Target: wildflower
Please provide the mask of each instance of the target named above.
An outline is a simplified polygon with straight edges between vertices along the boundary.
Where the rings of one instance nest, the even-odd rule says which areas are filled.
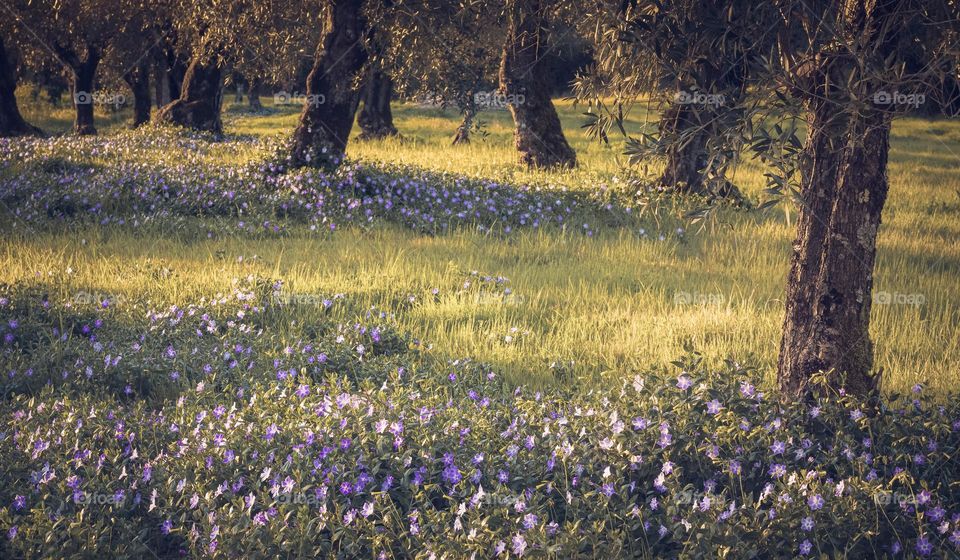
[[[815,494],[817,495],[810,496],[807,501],[809,508],[813,511],[817,511],[823,508],[825,501],[820,494]]]
[[[687,390],[692,386],[693,382],[691,377],[685,374],[683,374],[678,377],[676,387],[682,390]]]
[[[517,557],[522,557],[526,549],[527,544],[523,536],[518,533],[512,539],[512,551]]]
[[[714,399],[707,403],[707,412],[712,415],[718,414],[723,407],[722,406],[718,399]]]
[[[799,550],[801,555],[806,555],[810,553],[812,549],[812,543],[806,538],[800,545]]]

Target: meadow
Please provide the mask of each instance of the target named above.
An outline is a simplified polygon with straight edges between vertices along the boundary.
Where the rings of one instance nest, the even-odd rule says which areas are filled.
[[[482,112],[484,137],[477,135],[469,146],[449,146],[459,115],[436,108],[400,103],[394,110],[402,139],[350,144],[347,156],[356,161],[411,166],[423,170],[583,194],[603,204],[615,198],[636,211],[623,219],[599,212],[549,228],[522,228],[504,237],[463,224],[442,235],[425,235],[388,221],[362,228],[342,228],[332,237],[294,227],[279,239],[220,238],[183,241],[177,233],[142,239],[121,228],[95,225],[39,235],[15,226],[3,242],[0,281],[11,283],[73,266],[69,290],[83,286],[101,293],[173,303],[223,289],[232,277],[254,273],[283,277],[303,293],[343,293],[365,305],[394,310],[401,327],[426,341],[442,356],[470,357],[493,364],[510,379],[539,386],[555,382],[557,363],[577,377],[616,379],[639,369],[662,366],[694,348],[714,364],[728,358],[760,368],[770,382],[779,344],[784,286],[796,210],[788,201],[764,213],[727,209],[705,223],[691,224],[681,216],[694,204],[666,200],[655,210],[636,205],[628,178],[641,171],[625,168],[616,137],[607,147],[588,139],[581,130],[583,108],[558,100],[565,127],[579,157],[579,168],[569,173],[530,172],[517,166],[511,144],[512,124],[506,111]],[[876,367],[884,370],[884,390],[902,392],[919,381],[937,391],[957,386],[960,375],[950,357],[960,351],[960,222],[956,219],[960,204],[960,124],[907,118],[896,123],[890,170],[891,190],[880,236],[871,331],[876,347]],[[228,107],[227,130],[240,139],[228,149],[210,148],[211,157],[239,166],[261,155],[251,140],[291,131],[298,112],[286,105],[259,116]],[[429,296],[428,289],[456,285],[471,270],[508,278],[512,295],[504,301]],[[754,201],[762,197],[763,169],[746,159],[733,180]],[[162,263],[175,273],[162,284],[135,271],[146,259]],[[70,129],[70,111],[47,113],[38,123],[53,131]],[[146,153],[157,161],[175,161],[180,154],[161,145]],[[106,133],[123,128],[123,113],[104,117]],[[656,117],[635,110],[632,131],[640,130]],[[418,306],[402,305],[409,296],[419,297]]]
[[[284,138],[297,119],[290,106],[255,114],[227,105],[224,139],[167,127],[124,130],[124,113],[101,116],[101,137],[0,140],[0,558],[226,558],[952,558],[960,555],[960,402],[956,398],[960,311],[960,186],[956,177],[960,124],[904,119],[894,129],[890,198],[880,239],[872,328],[885,394],[865,400],[823,389],[807,402],[782,400],[772,390],[795,209],[786,202],[765,213],[727,206],[699,224],[683,217],[699,204],[649,192],[635,182],[644,172],[619,165],[620,144],[593,145],[580,130],[582,109],[560,100],[560,111],[581,166],[563,174],[517,168],[507,113],[483,112],[484,129],[469,146],[449,146],[458,116],[429,106],[395,105],[399,139],[349,145],[348,161],[334,172],[285,168]],[[69,112],[25,104],[25,115],[49,132],[69,130]],[[764,171],[747,160],[734,179],[750,199],[760,199]],[[653,125],[640,113],[630,129]]]

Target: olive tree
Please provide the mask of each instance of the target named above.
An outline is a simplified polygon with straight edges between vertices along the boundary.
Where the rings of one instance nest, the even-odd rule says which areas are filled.
[[[750,150],[767,165],[770,195],[792,194],[800,209],[786,289],[785,313],[778,365],[779,386],[785,395],[806,395],[819,386],[861,395],[877,389],[880,379],[874,372],[873,345],[869,335],[874,265],[882,212],[888,192],[887,167],[891,122],[898,115],[922,105],[947,76],[956,75],[960,34],[960,6],[952,0],[763,0],[751,3],[729,2],[729,15],[715,19],[699,0],[627,0],[628,9],[664,15],[661,21],[672,21],[702,12],[705,37],[725,38],[731,22],[745,21],[758,31],[752,35],[737,34],[736,41],[714,40],[711,49],[696,49],[689,55],[657,58],[701,67],[699,81],[711,79],[710,74],[728,71],[732,52],[750,64],[742,79],[738,104],[723,111],[724,127],[704,126],[733,151]],[[617,72],[608,77],[612,84],[625,90],[645,80],[643,65],[636,59],[636,72]],[[623,122],[619,106],[605,112],[611,122]],[[655,33],[668,36],[688,31],[668,25]],[[793,123],[798,119],[804,124],[805,138],[800,138]],[[664,45],[685,44],[689,39],[678,37]],[[608,34],[605,39],[628,37],[623,34]],[[617,56],[611,44],[606,57]]]

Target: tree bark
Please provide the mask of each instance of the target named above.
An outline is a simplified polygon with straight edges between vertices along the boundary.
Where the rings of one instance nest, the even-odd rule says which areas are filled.
[[[476,109],[473,103],[471,103],[466,105],[462,111],[463,118],[455,133],[452,143],[452,145],[462,145],[470,143],[470,131],[473,125],[473,120],[475,116]]]
[[[778,368],[778,379],[781,390],[788,395],[803,395],[811,392],[810,378],[818,372],[827,372],[829,387],[864,396],[879,385],[879,378],[871,374],[873,363],[873,345],[868,334],[877,233],[888,189],[886,170],[889,149],[890,115],[877,111],[859,114],[854,117],[837,113],[837,105],[824,96],[808,100],[808,135],[804,149],[801,184],[802,202],[787,287],[785,316]]]
[[[72,92],[76,111],[74,127],[74,132],[78,135],[96,135],[97,131],[95,127],[94,114],[94,94],[96,73],[101,57],[100,49],[89,44],[86,48],[86,58],[82,60],[74,53],[59,49],[63,59],[70,65],[72,72]]]
[[[260,96],[260,92],[262,85],[262,80],[259,78],[254,78],[249,81],[248,102],[250,110],[261,111],[263,108]]]
[[[661,136],[684,136],[683,140],[669,142],[665,153],[666,166],[658,184],[662,187],[683,193],[706,194],[704,176],[709,155],[706,148],[709,132],[704,130],[696,110],[684,104],[674,103],[667,107],[661,116],[658,126]]]
[[[336,167],[342,160],[356,113],[359,98],[356,85],[357,77],[368,57],[363,42],[367,30],[365,21],[361,13],[363,0],[334,0],[326,5],[324,32],[317,49],[313,66],[307,80],[307,99],[293,137],[291,160],[292,166]]]
[[[372,68],[363,89],[363,106],[358,116],[358,124],[361,129],[359,139],[364,140],[381,139],[399,134],[394,124],[390,104],[392,99],[393,83],[391,77],[380,69]]]
[[[545,22],[543,17],[540,0],[515,0],[508,3],[509,11],[507,38],[503,48],[499,73],[500,91],[505,96],[515,124],[515,145],[520,154],[520,161],[531,167],[575,167],[576,155],[565,138],[557,112],[551,101],[544,65],[539,62],[549,48],[543,41],[542,32]]]
[[[157,115],[158,121],[171,123],[197,130],[211,132],[218,134],[222,133],[221,111],[223,71],[215,61],[202,61],[198,58],[194,58],[188,68],[183,81],[183,86],[177,99],[160,109]]]
[[[7,137],[30,135],[42,135],[40,129],[31,125],[24,120],[19,110],[16,99],[17,75],[15,66],[9,58],[2,37],[0,37],[0,136]]]
[[[137,128],[145,124],[149,123],[151,114],[150,79],[150,66],[148,60],[144,60],[135,67],[126,73],[123,78],[130,88],[132,92],[133,96],[134,119],[132,124],[132,128]]]

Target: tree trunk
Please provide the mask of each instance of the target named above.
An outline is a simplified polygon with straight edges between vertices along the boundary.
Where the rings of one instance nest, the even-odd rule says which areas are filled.
[[[81,61],[75,55],[65,59],[72,65],[72,90],[76,114],[74,132],[78,135],[97,135],[94,120],[94,93],[96,72],[101,56],[99,49],[88,45],[86,59]]]
[[[294,133],[291,160],[293,166],[315,166],[331,168],[337,166],[342,160],[356,113],[358,102],[356,79],[368,56],[362,42],[367,28],[361,13],[363,0],[334,0],[326,5],[324,32],[317,49],[313,66],[307,80],[307,99],[300,117],[298,126]]]
[[[676,141],[669,141],[665,152],[666,166],[658,184],[662,187],[684,193],[706,194],[706,187],[704,179],[709,155],[706,148],[709,132],[703,129],[696,109],[682,103],[671,103],[662,114],[658,127],[662,138],[667,136],[676,137]]]
[[[222,133],[221,109],[223,76],[220,66],[214,60],[201,62],[199,58],[194,58],[186,72],[178,99],[160,109],[157,115],[158,121],[171,123],[197,130],[211,132],[218,134]]]
[[[462,111],[463,118],[461,123],[458,127],[453,139],[452,145],[461,145],[470,143],[470,131],[472,127],[476,109],[474,104],[470,102]]]
[[[167,68],[165,58],[156,60],[154,66],[154,106],[158,108],[170,103],[172,101],[169,86],[169,80],[167,76]]]
[[[42,135],[41,130],[25,122],[19,110],[16,99],[17,77],[15,66],[8,57],[2,37],[0,37],[0,136],[7,137],[29,135]]]
[[[166,55],[166,75],[168,91],[170,98],[168,102],[169,103],[178,99],[184,86],[187,72],[189,68],[179,54],[171,47],[168,47]]]
[[[881,112],[862,113],[854,117],[837,114],[836,105],[825,96],[809,102],[808,133],[803,156],[801,195],[802,199],[786,295],[786,311],[778,368],[778,379],[781,390],[788,395],[802,395],[811,392],[810,377],[818,372],[827,372],[829,386],[863,396],[878,387],[879,379],[871,374],[873,363],[873,346],[868,332],[877,234],[888,188],[886,172],[890,130],[890,116]]]
[[[378,69],[371,69],[363,90],[363,106],[358,116],[358,124],[362,131],[358,138],[362,140],[380,139],[398,135],[398,130],[394,127],[390,103],[392,96],[393,85],[391,77],[386,73]]]
[[[262,80],[259,78],[254,78],[249,81],[248,101],[250,110],[261,111],[263,108],[260,97],[260,90],[262,86]]]
[[[507,35],[502,54],[499,76],[501,93],[505,95],[515,124],[515,145],[520,154],[520,162],[532,167],[575,167],[577,156],[565,139],[559,118],[551,99],[544,65],[539,62],[550,47],[542,42],[541,31],[545,24],[539,0],[516,0],[507,4],[510,9]]]
[[[132,124],[132,128],[137,128],[145,124],[149,123],[151,114],[150,79],[150,68],[149,61],[144,60],[124,75],[124,79],[132,91],[133,97],[134,119]]]

